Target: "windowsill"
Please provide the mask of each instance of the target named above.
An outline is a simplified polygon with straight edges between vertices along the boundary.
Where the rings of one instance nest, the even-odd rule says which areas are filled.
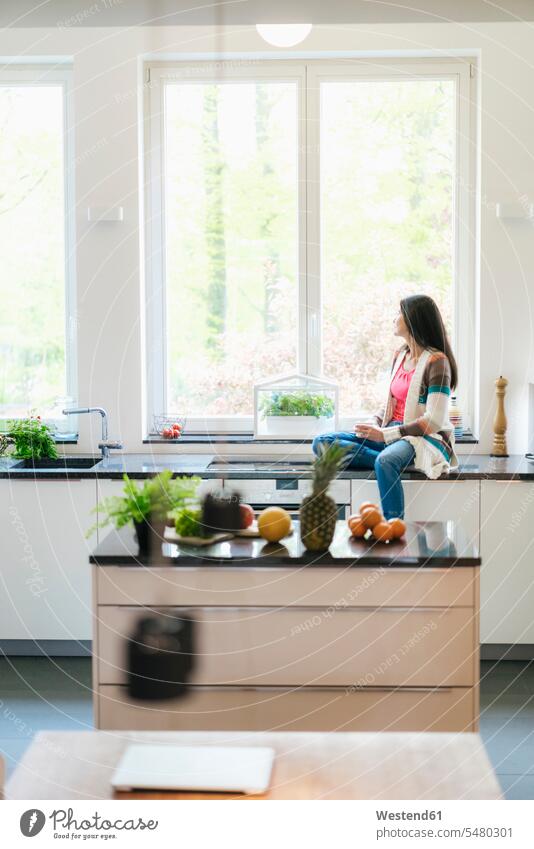
[[[216,433],[212,434],[200,433],[187,433],[177,439],[168,439],[156,434],[150,435],[143,440],[143,444],[167,444],[171,445],[190,444],[243,444],[266,445],[295,444],[311,445],[312,439],[296,439],[292,438],[280,439],[264,439],[266,438],[255,439],[252,433]],[[456,445],[478,444],[479,440],[475,438],[473,434],[467,432],[463,437],[456,439]]]

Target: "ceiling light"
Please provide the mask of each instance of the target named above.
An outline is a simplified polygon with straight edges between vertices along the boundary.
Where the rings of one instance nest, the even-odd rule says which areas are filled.
[[[256,28],[261,37],[269,44],[278,47],[291,47],[296,45],[303,41],[309,34],[312,28],[312,24],[257,24]]]

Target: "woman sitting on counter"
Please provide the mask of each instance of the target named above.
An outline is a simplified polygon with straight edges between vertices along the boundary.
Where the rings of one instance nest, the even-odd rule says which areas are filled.
[[[375,470],[385,519],[404,516],[404,497],[401,474],[410,464],[433,480],[458,465],[454,450],[454,430],[449,419],[450,391],[457,386],[457,366],[439,309],[431,297],[424,295],[413,295],[402,300],[394,325],[394,334],[406,342],[394,356],[388,393],[384,406],[375,416],[375,424],[356,424],[354,433],[336,432],[320,435],[313,441],[313,450],[317,454],[322,443],[329,443],[335,440],[350,448],[345,468],[357,470]]]

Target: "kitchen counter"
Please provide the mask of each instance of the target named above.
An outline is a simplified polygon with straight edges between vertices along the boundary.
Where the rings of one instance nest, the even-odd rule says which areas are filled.
[[[142,479],[156,474],[165,469],[169,469],[176,475],[197,475],[204,479],[309,479],[311,475],[311,459],[271,459],[267,457],[246,457],[242,460],[234,458],[229,462],[212,454],[121,454],[117,453],[104,460],[97,460],[93,466],[79,468],[24,468],[18,460],[0,459],[0,479],[97,479],[120,479],[125,472],[133,479]],[[440,479],[445,480],[534,480],[534,463],[530,462],[522,455],[512,455],[507,458],[495,458],[482,454],[461,455],[459,469]],[[341,480],[375,479],[374,471],[348,471],[338,475]],[[402,475],[405,480],[421,480],[425,477],[417,471],[407,471]],[[73,457],[90,462],[91,458],[87,455],[71,455],[66,456]]]
[[[294,522],[294,533],[278,543],[269,543],[257,538],[238,538],[208,546],[183,546],[170,542],[163,542],[160,552],[151,558],[139,557],[139,551],[133,528],[128,526],[108,534],[90,556],[90,563],[99,566],[187,566],[193,564],[200,567],[217,565],[250,568],[272,567],[274,563],[288,567],[351,567],[378,566],[419,568],[424,567],[469,567],[481,565],[477,547],[455,522],[422,522],[408,523],[405,539],[387,543],[369,542],[352,538],[345,522],[338,521],[334,540],[328,551],[320,554],[306,551],[300,539],[298,522]]]
[[[164,542],[161,554],[149,562],[139,558],[132,528],[109,534],[90,556],[93,587],[93,687],[96,728],[111,730],[174,730],[263,731],[274,728],[299,731],[477,731],[478,721],[479,630],[479,550],[453,521],[408,523],[406,540],[387,544],[350,540],[345,522],[339,522],[329,552],[317,556],[303,550],[296,522],[293,535],[274,545],[248,538],[197,549]],[[168,625],[175,619],[185,620],[191,638],[163,651],[179,675],[183,667],[182,650],[195,659],[182,697],[161,701],[154,690],[149,701],[136,699],[128,689],[128,644],[144,644],[138,630],[147,617]]]

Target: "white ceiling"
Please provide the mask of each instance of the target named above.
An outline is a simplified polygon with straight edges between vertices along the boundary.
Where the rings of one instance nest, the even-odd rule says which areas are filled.
[[[534,20],[534,0],[327,0],[230,0],[104,0],[0,0],[0,27],[56,26],[63,20],[77,18],[75,26],[190,25],[247,25],[258,23],[311,22],[315,24],[425,22],[453,21],[474,22]],[[91,7],[98,8],[98,15],[90,12]]]

